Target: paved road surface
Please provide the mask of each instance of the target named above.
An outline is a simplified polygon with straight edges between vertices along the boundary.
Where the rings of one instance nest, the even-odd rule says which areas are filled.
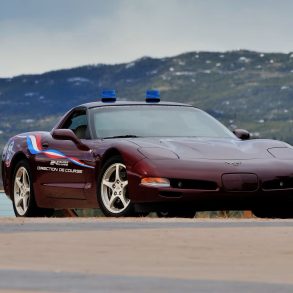
[[[218,220],[140,219],[28,219],[0,218],[0,292],[153,292],[214,292],[218,293],[237,292],[279,292],[293,292],[293,220]]]

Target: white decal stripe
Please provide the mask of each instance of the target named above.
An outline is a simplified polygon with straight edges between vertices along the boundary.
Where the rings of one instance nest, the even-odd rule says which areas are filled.
[[[46,153],[46,154],[61,158],[67,158],[65,156],[58,154],[54,152],[46,151],[43,152]]]
[[[38,149],[35,136],[30,135],[29,137],[30,137],[32,144],[33,148],[37,151],[39,152],[42,151]]]

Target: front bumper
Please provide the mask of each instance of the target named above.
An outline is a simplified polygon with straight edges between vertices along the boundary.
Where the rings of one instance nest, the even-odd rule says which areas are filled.
[[[275,160],[250,160],[242,163],[241,166],[233,166],[226,164],[223,160],[213,161],[196,161],[168,160],[163,160],[155,162],[146,159],[139,162],[132,172],[128,172],[129,186],[129,196],[134,203],[168,203],[180,204],[193,203],[197,206],[199,210],[226,209],[249,209],[262,206],[274,206],[292,204],[293,209],[293,162],[278,161],[277,165]],[[141,180],[144,176],[157,176],[167,178],[172,182],[171,187],[158,188],[154,187],[144,186],[140,184]],[[175,183],[181,180],[196,183],[186,185],[182,188],[178,187]]]

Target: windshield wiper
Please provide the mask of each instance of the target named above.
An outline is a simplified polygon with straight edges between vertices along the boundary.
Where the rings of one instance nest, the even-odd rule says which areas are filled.
[[[133,135],[127,134],[129,135],[123,135],[113,136],[105,137],[102,139],[106,139],[119,138],[136,138],[139,136]]]

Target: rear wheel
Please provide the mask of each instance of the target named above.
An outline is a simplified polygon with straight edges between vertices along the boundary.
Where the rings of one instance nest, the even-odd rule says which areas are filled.
[[[102,168],[100,175],[98,179],[98,199],[100,207],[102,211],[106,216],[113,217],[119,217],[134,216],[134,210],[133,205],[130,200],[128,196],[128,182],[126,168],[120,156],[114,156],[108,160]]]
[[[13,190],[12,194],[13,206],[14,212],[17,217],[24,217],[51,216],[55,210],[50,209],[46,209],[40,208],[36,205],[32,183],[32,179],[28,162],[26,161],[20,161],[16,166],[13,179]]]

